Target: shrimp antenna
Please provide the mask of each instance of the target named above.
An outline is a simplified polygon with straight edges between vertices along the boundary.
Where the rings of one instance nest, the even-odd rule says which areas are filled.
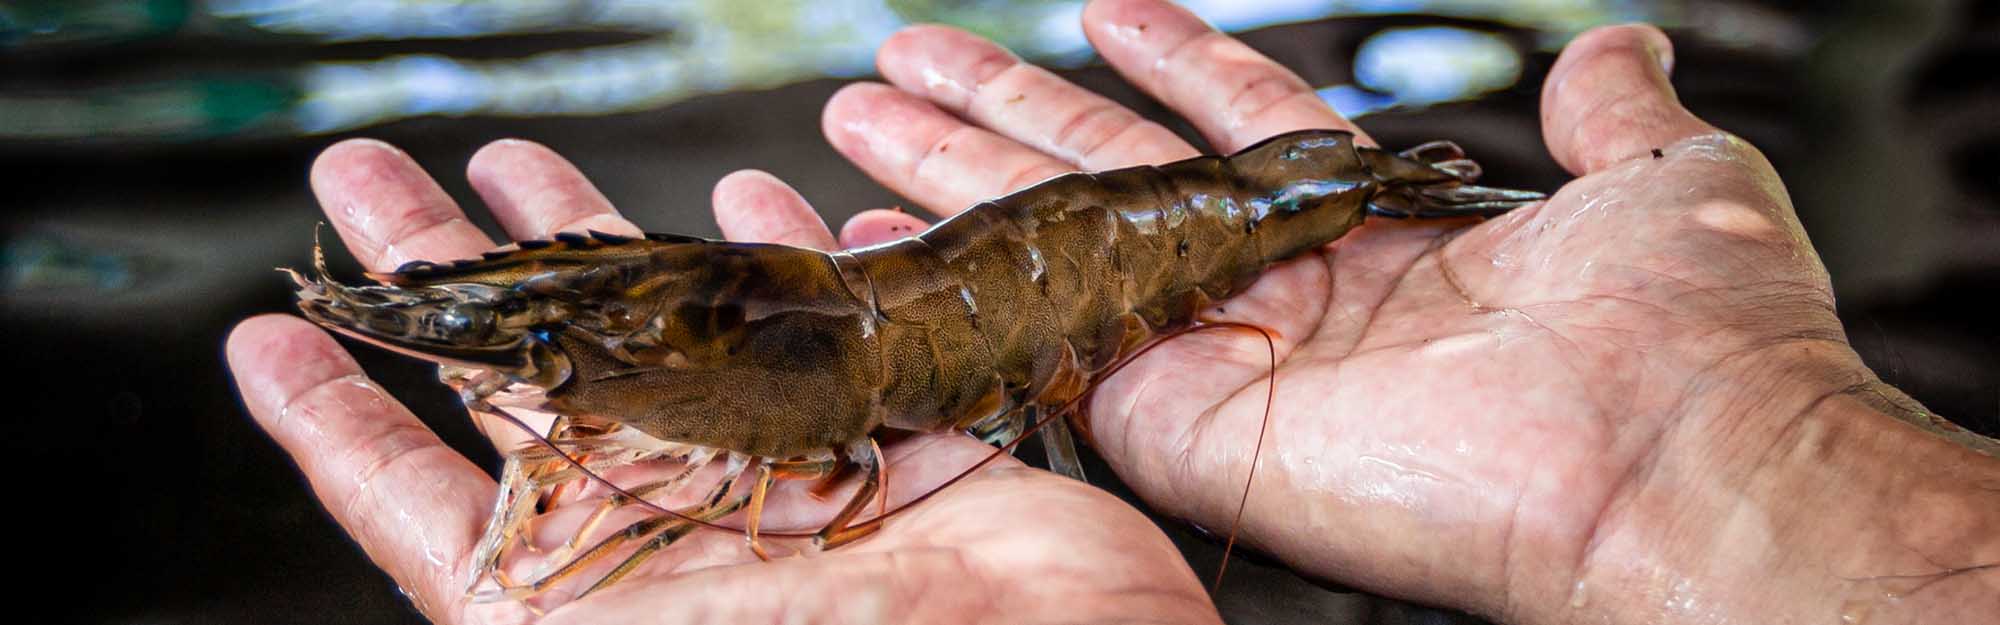
[[[1277,380],[1275,339],[1267,329],[1252,325],[1220,322],[1210,326],[1236,327],[1256,331],[1266,342],[1270,362],[1267,374],[1267,392],[1263,416],[1242,493],[1225,542],[1225,547],[1211,587],[1211,595],[1219,592],[1238,534],[1260,461],[1261,451],[1266,437],[1275,398]]]
[[[1223,552],[1211,585],[1211,595],[1219,591],[1235,544],[1256,474],[1274,405],[1277,383],[1276,330],[1248,323],[1225,321],[1205,321],[1200,324],[1163,337],[1144,346],[1096,378],[1100,380],[1106,379],[1140,356],[1173,338],[1186,334],[1209,330],[1228,329],[1248,331],[1258,334],[1266,344],[1269,362],[1266,375],[1266,397],[1264,411],[1242,493],[1226,538]]]

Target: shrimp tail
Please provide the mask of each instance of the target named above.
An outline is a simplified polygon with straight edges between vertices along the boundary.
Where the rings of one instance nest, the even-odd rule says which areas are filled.
[[[1544,200],[1547,196],[1537,192],[1463,184],[1458,182],[1448,182],[1391,187],[1374,196],[1368,204],[1369,215],[1391,218],[1439,219],[1457,217],[1493,217],[1528,204]]]
[[[1474,185],[1484,172],[1478,163],[1468,158],[1464,150],[1451,141],[1432,141],[1394,154],[1363,148],[1358,157],[1385,188],[1368,202],[1367,211],[1370,215],[1391,218],[1437,219],[1459,217],[1493,217],[1525,205],[1546,199],[1544,193]]]

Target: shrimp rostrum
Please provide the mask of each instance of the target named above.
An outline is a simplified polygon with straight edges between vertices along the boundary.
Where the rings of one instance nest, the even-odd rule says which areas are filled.
[[[476,413],[523,407],[559,415],[547,438],[554,444],[506,451],[501,494],[475,556],[485,578],[500,582],[487,596],[525,598],[634,541],[640,545],[589,590],[608,585],[695,526],[748,508],[744,523],[757,554],[757,517],[773,479],[822,479],[857,472],[862,485],[813,539],[825,549],[863,537],[880,523],[856,519],[878,493],[883,463],[875,437],[885,431],[968,431],[997,441],[1018,435],[1030,418],[1081,398],[1101,374],[1146,342],[1193,326],[1201,310],[1248,287],[1266,267],[1334,241],[1370,217],[1423,218],[1490,217],[1543,198],[1537,193],[1472,185],[1481,170],[1454,145],[1437,141],[1398,154],[1359,145],[1348,132],[1318,130],[1281,134],[1228,157],[1206,156],[1162,165],[1062,175],[967,210],[915,236],[867,248],[837,252],[656,234],[632,238],[595,233],[524,242],[470,261],[408,264],[370,286],[343,286],[317,261],[315,276],[292,272],[304,316],[351,337],[442,365],[441,375]],[[611,509],[634,503],[622,493],[607,498],[583,530],[529,581],[496,574],[547,493],[587,471],[652,460],[681,461],[686,470],[625,492],[640,497],[670,493],[700,466],[720,461],[725,476],[690,507],[643,520],[579,553],[577,541]],[[1065,427],[1047,428],[1053,465],[1078,475]],[[748,493],[734,485],[750,474]]]

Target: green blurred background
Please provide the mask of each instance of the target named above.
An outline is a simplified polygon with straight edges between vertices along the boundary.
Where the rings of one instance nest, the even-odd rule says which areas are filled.
[[[36,621],[109,623],[416,622],[420,618],[312,501],[300,475],[242,411],[221,362],[220,343],[230,324],[253,313],[288,310],[289,289],[271,267],[305,264],[317,213],[304,179],[314,153],[342,137],[372,136],[403,146],[469,208],[479,206],[463,177],[463,161],[485,142],[510,136],[540,141],[571,157],[628,216],[649,230],[715,235],[706,200],[713,181],[736,168],[764,168],[794,184],[836,224],[860,209],[909,204],[875,185],[824,144],[818,109],[837,87],[871,72],[873,47],[903,24],[946,21],[987,35],[1192,137],[1192,131],[1094,61],[1076,24],[1078,1],[917,0],[728,2],[723,0],[3,0],[0,4],[0,312],[22,378],[5,451],[18,469],[9,533],[31,544],[15,565],[34,575]],[[1210,1],[1189,6],[1301,74],[1387,146],[1448,137],[1466,146],[1497,182],[1552,190],[1566,178],[1541,147],[1536,111],[1539,83],[1563,41],[1592,25],[1640,20],[1666,25],[1679,46],[1675,84],[1695,113],[1760,145],[1785,177],[1806,227],[1832,270],[1850,338],[1882,376],[1944,415],[1989,434],[2000,428],[2000,347],[1985,301],[2000,281],[2000,5],[1932,0],[1833,3],[1766,1]],[[1253,555],[1234,565],[1217,601],[1231,623],[1459,623],[1473,620],[1297,578]],[[454,445],[490,466],[496,461],[427,366],[357,349],[364,365]],[[1219,548],[1184,525],[1161,519],[1199,571],[1213,571]],[[1101,463],[1092,478],[1123,492]]]

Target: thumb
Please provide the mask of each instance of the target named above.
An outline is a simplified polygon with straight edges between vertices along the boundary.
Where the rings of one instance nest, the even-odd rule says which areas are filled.
[[[1689,137],[1716,132],[1714,128],[1687,111],[1679,102],[1668,77],[1673,61],[1672,47],[1665,34],[1650,25],[1637,24],[1597,28],[1582,34],[1566,47],[1551,70],[1543,93],[1541,114],[1544,137],[1553,157],[1573,174],[1584,175]]]

